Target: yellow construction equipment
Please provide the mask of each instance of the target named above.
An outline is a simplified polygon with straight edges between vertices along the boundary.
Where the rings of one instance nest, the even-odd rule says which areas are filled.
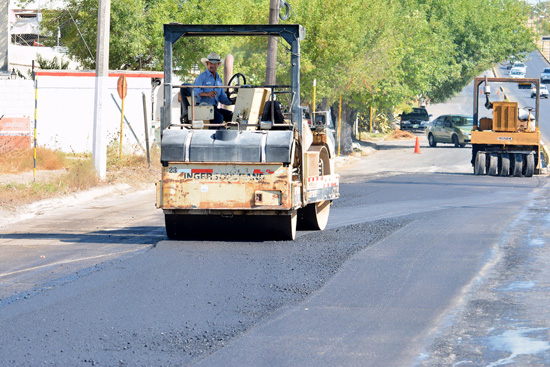
[[[474,80],[474,95],[473,128],[471,137],[472,151],[472,162],[475,175],[510,176],[518,176],[530,177],[540,172],[541,164],[540,154],[541,136],[539,128],[540,79],[497,78],[477,77]],[[535,85],[537,91],[535,107],[520,108],[517,102],[502,101],[496,102],[490,102],[490,83],[514,83],[521,86],[529,83]],[[481,93],[479,87],[484,83],[484,92],[486,99],[485,107],[492,110],[492,117],[479,118],[479,97]]]
[[[294,240],[297,228],[322,230],[326,226],[332,201],[339,197],[339,176],[334,172],[335,145],[333,134],[323,122],[310,127],[302,118],[302,108],[300,104],[300,42],[305,36],[305,29],[299,25],[191,25],[171,23],[164,25],[165,47],[164,56],[164,99],[161,147],[162,178],[157,184],[157,207],[164,211],[167,236],[172,239],[183,239],[215,234],[222,239],[236,233],[255,232],[266,238],[275,237]],[[229,99],[236,94],[232,121],[212,125],[210,111],[199,111],[212,106],[199,106],[192,101],[186,119],[172,118],[172,95],[183,86],[172,84],[173,44],[182,37],[207,37],[212,36],[277,36],[283,38],[290,46],[291,85],[231,85],[219,89],[228,88]],[[286,95],[289,105],[280,105]]]

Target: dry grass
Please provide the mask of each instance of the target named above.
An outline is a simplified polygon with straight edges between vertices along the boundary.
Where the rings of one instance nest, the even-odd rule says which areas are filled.
[[[395,129],[387,133],[368,133],[362,132],[360,135],[362,141],[370,141],[391,140],[406,140],[415,138],[417,136],[412,133],[408,131],[404,131],[399,129]]]
[[[0,154],[0,174],[13,173],[17,173],[32,170],[34,166],[34,150],[30,148],[28,149],[22,149]],[[36,161],[37,169],[46,170],[54,170],[63,168],[66,163],[66,155],[58,151],[38,147],[36,153]]]
[[[391,133],[387,136],[385,140],[403,140],[412,139],[416,137],[414,136],[417,136],[410,132],[397,129]]]
[[[155,151],[151,151],[151,168],[148,167],[147,158],[143,155],[124,155],[120,158],[108,149],[106,180],[101,181],[98,177],[93,165],[92,155],[72,155],[44,148],[38,148],[36,160],[39,180],[32,180],[32,174],[34,165],[33,150],[22,150],[0,154],[0,175],[8,177],[8,181],[2,180],[0,184],[0,209],[14,210],[23,205],[36,201],[90,189],[97,186],[124,183],[138,189],[153,185],[160,176],[159,154]],[[24,176],[31,177],[31,179],[20,179]]]

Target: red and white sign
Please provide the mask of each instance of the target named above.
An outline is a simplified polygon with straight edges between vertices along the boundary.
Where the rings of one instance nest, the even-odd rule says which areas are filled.
[[[0,154],[19,149],[30,148],[31,146],[31,126],[30,117],[7,117],[5,116],[0,119]]]

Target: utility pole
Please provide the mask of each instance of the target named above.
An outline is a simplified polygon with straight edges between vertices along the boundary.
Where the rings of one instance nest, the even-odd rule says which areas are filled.
[[[103,125],[103,121],[106,120],[106,111],[108,99],[107,96],[108,91],[107,86],[108,82],[109,60],[110,0],[99,0],[98,5],[97,47],[96,50],[96,72],[95,83],[94,106],[94,120],[93,143],[93,159],[94,167],[101,180],[106,179],[106,134]]]
[[[277,45],[278,39],[274,36],[268,36],[267,53],[267,57],[266,74],[265,85],[276,85],[276,67],[277,49]],[[278,24],[279,14],[279,6],[280,0],[270,0],[269,24]]]
[[[0,72],[7,73],[9,72],[9,65],[8,52],[10,40],[9,25],[9,13],[10,1],[2,1],[0,4],[0,24],[4,24],[0,28]]]

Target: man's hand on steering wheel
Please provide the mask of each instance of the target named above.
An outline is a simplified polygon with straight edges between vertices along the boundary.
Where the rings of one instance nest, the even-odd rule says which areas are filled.
[[[241,73],[237,73],[233,75],[229,81],[228,86],[231,87],[231,86],[236,87],[247,84],[246,83],[246,77]],[[238,92],[238,88],[228,88],[226,92],[226,95],[233,105],[235,104]],[[241,81],[241,77],[242,79],[242,84]]]

